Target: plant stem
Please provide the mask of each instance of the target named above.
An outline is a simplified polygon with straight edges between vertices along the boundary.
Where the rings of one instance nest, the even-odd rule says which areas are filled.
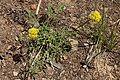
[[[36,60],[41,52],[41,51],[43,47],[44,46],[42,46],[39,51],[34,58],[31,64],[32,65],[34,65],[35,60]]]
[[[84,26],[86,24],[91,20],[89,19],[80,25],[78,26],[80,27]]]
[[[41,1],[43,0],[39,0],[39,1],[36,11],[36,16],[38,14],[40,7]]]

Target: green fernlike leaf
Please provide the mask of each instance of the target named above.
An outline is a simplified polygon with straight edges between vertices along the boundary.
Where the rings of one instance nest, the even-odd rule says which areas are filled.
[[[47,9],[48,13],[50,16],[51,17],[55,17],[56,15],[50,4],[48,4]]]
[[[63,9],[64,5],[63,3],[59,3],[56,8],[56,13],[57,13]]]

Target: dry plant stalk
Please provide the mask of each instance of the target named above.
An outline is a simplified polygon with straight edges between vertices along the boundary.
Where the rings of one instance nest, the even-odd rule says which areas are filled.
[[[39,1],[36,11],[36,16],[38,14],[40,7],[42,0],[39,0]]]

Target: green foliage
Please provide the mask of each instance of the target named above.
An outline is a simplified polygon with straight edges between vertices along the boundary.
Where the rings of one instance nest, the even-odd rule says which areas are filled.
[[[27,13],[27,15],[29,19],[27,22],[28,25],[31,26],[39,27],[39,23],[38,20],[37,20],[35,15],[34,12],[30,11],[31,10],[26,9]]]
[[[42,64],[41,66],[42,62],[40,59],[41,59],[39,55],[38,58],[37,57],[34,61],[34,63],[35,64],[30,64],[28,68],[29,72],[29,73],[33,74],[38,71],[38,70],[42,68]],[[30,62],[31,63],[32,63],[33,59],[31,57]]]
[[[63,3],[59,3],[54,10],[49,3],[47,6],[47,11],[49,15],[50,18],[57,18],[58,13],[63,9],[64,5]]]
[[[63,9],[64,5],[63,3],[59,3],[56,7],[55,11],[57,14]]]
[[[108,22],[109,18],[107,16],[106,18],[106,14],[103,9],[103,13],[102,20],[96,24],[93,24],[92,27],[89,28],[86,33],[88,33],[87,36],[92,42],[94,45],[93,44],[89,50],[89,54],[87,54],[86,61],[88,63],[94,58],[98,55],[101,54],[105,53],[103,52],[111,51],[116,47],[117,41],[116,43],[117,36],[115,26],[116,24],[112,26],[112,28],[108,26],[109,23]]]
[[[38,53],[40,50],[41,49],[41,52],[40,51],[39,55],[41,57],[37,58],[36,59],[33,66],[32,65],[30,69],[30,72],[34,72],[35,71],[31,71],[32,70],[36,70],[32,68],[36,68],[36,69],[40,66],[44,66],[42,65],[46,63],[51,63],[48,61],[51,61],[52,59],[52,61],[56,59],[54,58],[56,58],[61,54],[67,52],[65,51],[70,51],[71,47],[70,42],[66,39],[65,35],[66,37],[67,31],[63,29],[62,29],[59,31],[54,28],[55,27],[49,27],[51,26],[45,23],[40,24],[42,25],[39,29],[40,31],[38,35],[39,35],[38,38],[34,39],[31,39],[29,42],[29,50],[30,52],[34,51],[34,52]],[[38,67],[39,62],[40,64]],[[42,47],[42,50],[41,48]]]
[[[39,30],[38,37],[33,39],[34,38],[27,40],[28,42],[28,52],[32,54],[30,57],[28,69],[29,73],[33,74],[34,73],[38,71],[36,70],[42,69],[46,63],[50,63],[50,61],[53,61],[62,54],[68,51],[70,51],[71,47],[71,46],[70,42],[66,39],[66,36],[69,35],[68,31],[64,29],[57,29],[52,26],[51,25],[49,21],[49,19],[54,19],[54,21],[57,17],[57,13],[58,15],[59,11],[61,11],[64,6],[61,2],[60,4],[57,5],[55,10],[53,10],[51,6],[50,5],[50,4],[47,6],[48,12],[49,17],[48,17],[47,21],[40,23],[38,23],[38,19],[37,21],[36,17],[32,11],[26,10],[27,11],[29,20],[28,21],[27,23],[30,27],[30,25],[38,28]]]
[[[51,4],[48,4],[47,9],[48,13],[50,17],[56,17],[56,15],[54,11],[50,5]]]
[[[116,47],[117,43],[116,41],[117,37],[116,33],[114,29],[111,29],[111,31],[108,37],[108,39],[107,50],[110,51],[114,48]]]
[[[104,16],[101,22],[100,22],[96,25],[95,26],[97,27],[95,27],[90,30],[90,34],[89,35],[91,39],[92,39],[94,43],[98,43],[98,48],[100,48],[106,51],[107,49],[107,51],[110,50],[111,50],[115,47],[116,43],[116,36],[117,38],[116,34],[115,29],[110,29],[108,26],[108,19],[105,17]]]

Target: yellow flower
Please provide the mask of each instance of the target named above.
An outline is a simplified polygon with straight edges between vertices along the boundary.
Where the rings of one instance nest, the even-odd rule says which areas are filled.
[[[30,28],[28,31],[28,36],[32,38],[34,38],[38,37],[38,35],[39,29],[32,27],[34,28]]]
[[[97,11],[92,11],[89,15],[88,17],[92,20],[93,23],[96,23],[100,21],[101,17],[100,13]]]

